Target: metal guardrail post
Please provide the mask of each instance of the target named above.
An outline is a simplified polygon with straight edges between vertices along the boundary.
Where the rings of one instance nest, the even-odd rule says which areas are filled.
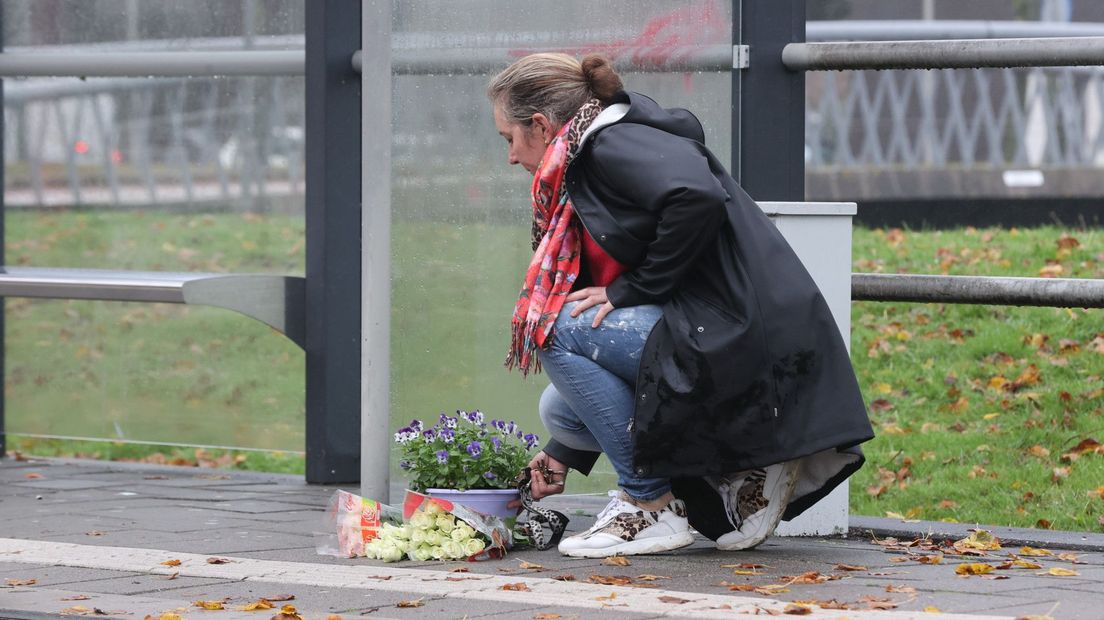
[[[313,483],[347,483],[359,480],[361,369],[361,194],[361,79],[353,70],[349,59],[361,44],[361,2],[357,0],[332,0],[306,3],[306,274],[307,278],[306,351],[306,481]]]
[[[733,69],[732,78],[733,134],[731,168],[736,179],[752,198],[758,201],[804,201],[804,151],[805,77],[803,73],[789,70],[782,64],[781,55],[785,45],[805,42],[806,0],[733,0],[733,46],[750,46],[750,66],[746,69]]]

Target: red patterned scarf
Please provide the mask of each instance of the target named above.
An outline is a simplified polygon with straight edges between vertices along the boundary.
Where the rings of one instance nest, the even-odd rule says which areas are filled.
[[[603,108],[598,99],[590,99],[560,130],[548,146],[534,176],[532,191],[533,224],[532,239],[535,252],[526,272],[524,283],[513,313],[511,345],[505,363],[507,368],[518,367],[524,376],[532,370],[540,372],[540,364],[534,352],[551,344],[555,321],[578,276],[580,266],[581,234],[571,201],[562,186],[565,172],[577,151],[584,133]]]

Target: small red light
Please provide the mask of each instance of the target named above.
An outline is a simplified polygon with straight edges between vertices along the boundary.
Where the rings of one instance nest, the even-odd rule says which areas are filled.
[[[88,153],[89,149],[89,145],[86,141],[82,140],[77,140],[74,144],[74,151],[79,154],[84,154]]]
[[[117,149],[112,151],[111,156],[112,162],[119,163],[123,161],[123,157],[121,152]]]

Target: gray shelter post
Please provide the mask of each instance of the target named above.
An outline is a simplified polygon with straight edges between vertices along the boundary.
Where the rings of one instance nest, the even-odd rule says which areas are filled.
[[[306,2],[306,297],[306,481],[313,483],[347,483],[359,480],[360,437],[358,433],[360,408],[361,278],[361,142],[360,109],[361,79],[353,70],[350,59],[361,43],[361,2],[357,0],[330,0]]]
[[[747,69],[734,68],[732,82],[733,132],[731,169],[736,179],[752,198],[758,201],[804,201],[804,153],[805,77],[803,73],[787,69],[782,62],[782,51],[787,44],[805,42],[806,0],[733,0],[733,45],[750,46],[750,63]]]
[[[363,176],[361,186],[363,207],[362,286],[364,292],[361,311],[363,383],[361,387],[361,495],[389,502],[390,422],[391,212],[392,74],[391,48],[392,0],[370,0],[363,3],[362,58],[368,60],[360,65],[363,98],[361,103]]]
[[[4,123],[3,106],[4,100],[3,79],[0,79],[0,265],[4,265],[6,258],[4,250],[6,241],[5,230],[5,217],[4,196],[5,180],[4,176],[5,160],[5,149],[4,138],[6,130]],[[0,296],[0,460],[6,455],[5,399],[3,387],[5,375],[6,345],[4,337],[5,331],[5,300]],[[4,11],[0,8],[0,57],[3,53],[3,19]]]

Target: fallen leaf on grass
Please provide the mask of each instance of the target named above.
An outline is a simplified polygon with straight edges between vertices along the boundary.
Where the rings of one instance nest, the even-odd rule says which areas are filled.
[[[1074,570],[1057,567],[1053,567],[1044,572],[1035,573],[1039,575],[1062,576],[1062,577],[1069,576],[1079,576],[1079,572]]]
[[[834,565],[834,570],[849,571],[864,571],[869,570],[864,566],[841,564],[843,563]]]
[[[612,556],[604,558],[601,563],[602,565],[613,566],[630,566],[631,562],[624,556],[614,555],[616,556]]]
[[[16,587],[29,586],[33,585],[37,583],[37,579],[31,578],[33,579],[5,579],[5,585],[11,587]]]
[[[224,601],[211,601],[197,600],[192,603],[193,606],[201,608],[205,610],[225,610]]]
[[[402,600],[397,603],[395,607],[402,608],[415,608],[424,606],[423,598],[420,598],[412,600]]]
[[[531,591],[527,584],[523,582],[519,582],[515,583],[508,583],[503,585],[498,589],[506,591],[519,591],[526,592]]]
[[[958,575],[981,575],[989,573],[993,571],[994,567],[991,565],[983,563],[964,563],[957,565],[954,572]]]
[[[161,565],[173,567],[182,565],[182,561],[178,559],[171,559],[160,563]]]
[[[682,604],[692,602],[688,599],[684,599],[679,597],[665,595],[657,597],[660,602],[671,604]]]
[[[790,603],[783,609],[783,613],[789,615],[808,615],[814,612],[811,607],[806,606],[794,603]]]
[[[210,557],[206,559],[206,563],[214,565],[218,565],[230,563],[233,561],[225,558],[214,557]]]

